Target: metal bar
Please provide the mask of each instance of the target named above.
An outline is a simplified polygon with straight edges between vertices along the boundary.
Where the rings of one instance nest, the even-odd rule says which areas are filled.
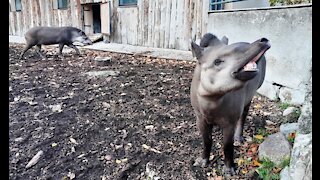
[[[226,0],[224,1],[211,3],[210,1],[210,5],[216,5],[230,3],[234,2],[247,1],[245,0]]]

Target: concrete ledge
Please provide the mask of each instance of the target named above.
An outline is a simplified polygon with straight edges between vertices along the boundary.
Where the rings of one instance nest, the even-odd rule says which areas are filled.
[[[186,51],[170,49],[156,48],[150,47],[136,46],[124,44],[111,43],[97,42],[92,45],[86,46],[77,46],[81,49],[89,49],[96,50],[113,52],[131,54],[137,54],[143,56],[148,56],[152,57],[169,59],[186,60],[194,61],[191,51]],[[25,41],[24,37],[16,36],[10,36],[9,34],[9,42],[14,43],[25,43]],[[51,45],[54,46],[58,46],[56,45]],[[64,51],[65,53],[65,48]]]

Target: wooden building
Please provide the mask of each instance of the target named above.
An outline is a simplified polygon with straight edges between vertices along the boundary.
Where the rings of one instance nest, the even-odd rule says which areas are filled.
[[[199,39],[206,31],[206,26],[210,4],[219,0],[9,0],[9,34],[14,35],[23,36],[26,31],[32,27],[37,26],[74,26],[83,30],[88,34],[101,33],[108,37],[110,42],[162,48],[167,48],[183,50],[188,50],[191,38],[193,40]]]

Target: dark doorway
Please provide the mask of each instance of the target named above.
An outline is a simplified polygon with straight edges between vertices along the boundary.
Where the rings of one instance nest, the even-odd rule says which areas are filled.
[[[92,5],[93,19],[93,33],[101,33],[101,24],[100,9],[100,5],[98,4],[94,4]]]

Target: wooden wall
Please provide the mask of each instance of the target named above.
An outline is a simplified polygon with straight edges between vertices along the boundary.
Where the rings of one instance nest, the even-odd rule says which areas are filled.
[[[77,27],[82,28],[81,14],[81,10],[79,6],[77,6],[77,0],[70,0],[69,7],[68,9],[53,9],[53,0],[22,0],[22,11],[17,12],[15,11],[9,11],[9,35],[16,35],[23,36],[26,31],[31,28],[35,26],[66,26],[68,25]]]
[[[118,43],[137,45],[153,47],[177,49],[184,50],[188,50],[190,43],[190,39],[195,40],[200,38],[205,30],[208,13],[208,0],[138,0],[138,6],[121,7],[117,6],[118,0],[113,0],[112,23],[111,41]]]
[[[184,50],[188,50],[190,46],[190,39],[195,40],[200,38],[204,32],[208,16],[208,8],[209,0],[138,0],[138,5],[134,6],[118,7],[118,0],[110,0],[111,6],[111,34],[110,38],[111,42],[152,47],[177,49]],[[37,25],[50,26],[60,26],[71,25],[82,29],[83,24],[81,4],[97,2],[104,2],[108,0],[70,0],[68,9],[63,10],[53,9],[52,2],[55,0],[22,0],[22,12],[10,12],[9,19],[9,34],[23,36],[26,31],[32,27]]]

